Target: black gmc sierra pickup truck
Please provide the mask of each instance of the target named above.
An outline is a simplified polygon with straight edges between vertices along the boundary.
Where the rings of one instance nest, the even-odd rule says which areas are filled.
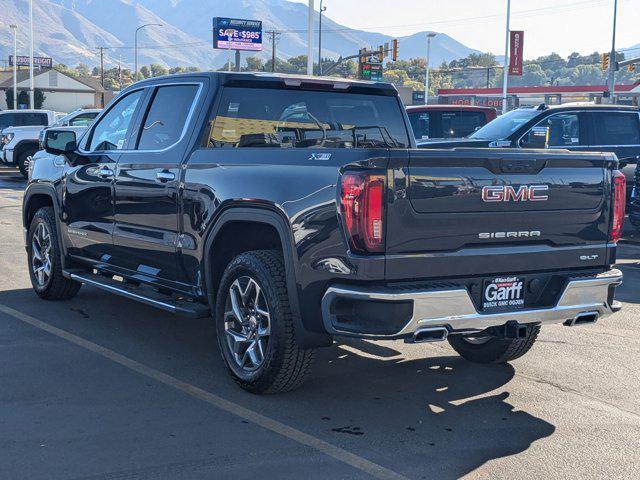
[[[52,129],[46,133],[45,146],[50,155],[30,163],[30,181],[24,197],[23,216],[30,276],[37,295],[48,300],[70,299],[84,283],[176,313],[215,319],[220,351],[231,376],[244,388],[253,392],[287,391],[300,385],[309,372],[315,348],[330,345],[335,336],[426,342],[448,340],[457,353],[474,362],[506,362],[529,351],[542,325],[556,323],[568,326],[590,323],[619,309],[613,293],[623,278],[613,267],[624,216],[624,182],[615,155],[561,151],[476,149],[418,150],[397,91],[391,85],[336,79],[255,74],[199,73],[141,81],[122,92],[79,139],[73,131]]]

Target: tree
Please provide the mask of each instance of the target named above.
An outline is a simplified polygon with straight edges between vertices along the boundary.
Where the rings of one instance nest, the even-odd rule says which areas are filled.
[[[151,64],[149,68],[150,70],[151,77],[156,77],[166,75],[168,74],[168,70],[163,66],[159,64]]]
[[[243,71],[248,71],[253,72],[264,71],[265,67],[265,65],[262,59],[258,57],[248,57],[246,60],[246,64],[247,64],[246,68],[243,68]]]
[[[34,92],[34,106],[33,108],[37,109],[41,109],[43,106],[46,97],[44,93],[41,89],[35,89]]]
[[[14,93],[13,88],[8,88],[5,92],[6,104],[8,109],[13,109],[13,107]]]
[[[148,66],[144,66],[140,68],[140,76],[145,79],[150,78],[151,76],[151,71],[149,67]]]

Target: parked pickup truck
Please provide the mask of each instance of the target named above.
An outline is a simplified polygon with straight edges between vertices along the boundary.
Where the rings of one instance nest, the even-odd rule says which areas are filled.
[[[40,144],[42,137],[42,133],[48,125],[52,127],[59,127],[66,126],[75,127],[79,133],[96,117],[100,110],[93,110],[77,110],[67,115],[46,111],[41,111],[48,114],[46,118],[51,122],[44,124],[40,123],[32,125],[18,126],[14,126],[6,128],[2,131],[1,140],[3,147],[3,160],[5,164],[17,167],[22,175],[27,178],[28,167],[29,161],[40,148]]]
[[[336,79],[240,73],[200,73],[149,79],[129,87],[100,115],[79,142],[73,131],[49,129],[44,141],[51,160],[36,161],[24,196],[23,215],[29,271],[34,290],[43,300],[71,299],[84,283],[182,315],[215,318],[220,352],[234,381],[251,392],[276,392],[297,388],[308,375],[316,347],[329,346],[336,336],[415,342],[448,341],[459,354],[474,362],[507,362],[530,350],[542,325],[557,323],[572,326],[591,323],[620,309],[613,295],[623,276],[613,267],[624,216],[624,181],[614,154],[492,149],[417,150],[403,106],[393,85]]]

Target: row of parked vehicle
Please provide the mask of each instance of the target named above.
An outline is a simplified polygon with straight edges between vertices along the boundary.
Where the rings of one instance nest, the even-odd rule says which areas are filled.
[[[180,315],[212,318],[216,325],[219,351],[230,375],[244,389],[258,393],[286,391],[300,386],[310,372],[315,348],[331,345],[336,336],[377,340],[402,339],[410,343],[448,341],[459,354],[472,362],[503,363],[528,353],[542,326],[555,323],[570,327],[592,323],[622,308],[613,295],[623,276],[616,268],[616,243],[621,238],[625,207],[625,179],[613,150],[589,148],[602,111],[626,117],[638,114],[627,109],[572,110],[555,119],[552,108],[518,110],[494,120],[470,135],[475,137],[439,150],[411,134],[412,123],[394,87],[389,84],[282,75],[212,72],[147,79],[128,88],[81,134],[65,128],[48,128],[43,141],[47,153],[30,163],[30,179],[24,195],[23,218],[31,281],[36,294],[46,300],[69,300],[85,284]],[[453,148],[475,140],[506,148]],[[440,109],[439,131],[458,129]],[[586,141],[586,148],[555,148],[556,135],[569,147]],[[509,139],[523,125],[522,141]]]
[[[2,149],[0,159],[5,165],[17,167],[22,175],[27,179],[29,159],[41,149],[45,130],[49,128],[68,127],[79,133],[88,127],[101,110],[97,109],[79,109],[71,113],[66,114],[48,110],[12,110],[0,111],[0,145]]]

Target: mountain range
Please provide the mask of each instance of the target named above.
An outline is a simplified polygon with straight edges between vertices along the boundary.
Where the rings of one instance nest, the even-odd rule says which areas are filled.
[[[263,32],[274,30],[281,32],[276,49],[279,59],[306,54],[307,20],[307,7],[303,4],[279,0],[34,0],[35,55],[53,57],[54,62],[74,66],[81,62],[93,67],[100,63],[99,47],[108,47],[104,50],[106,66],[115,66],[121,60],[124,67],[132,68],[134,60],[134,33],[137,27],[149,23],[162,25],[145,27],[139,34],[139,65],[158,63],[167,66],[194,66],[204,69],[220,68],[227,60],[228,51],[212,49],[212,17],[217,16],[262,20]],[[323,16],[323,56],[332,58],[356,54],[361,47],[374,47],[392,41],[392,37],[378,33],[352,29],[339,24]],[[18,55],[28,55],[28,0],[0,0],[3,24],[18,24]],[[431,42],[431,63],[435,65],[479,52],[440,32]],[[406,59],[425,56],[427,31],[412,35],[399,38],[399,58]],[[6,27],[0,30],[0,59],[7,59],[13,48],[12,32]],[[264,33],[264,49],[260,55],[265,59],[271,56],[270,37]],[[318,28],[318,16],[316,11],[315,22],[316,33]],[[255,54],[243,53],[244,57]]]

